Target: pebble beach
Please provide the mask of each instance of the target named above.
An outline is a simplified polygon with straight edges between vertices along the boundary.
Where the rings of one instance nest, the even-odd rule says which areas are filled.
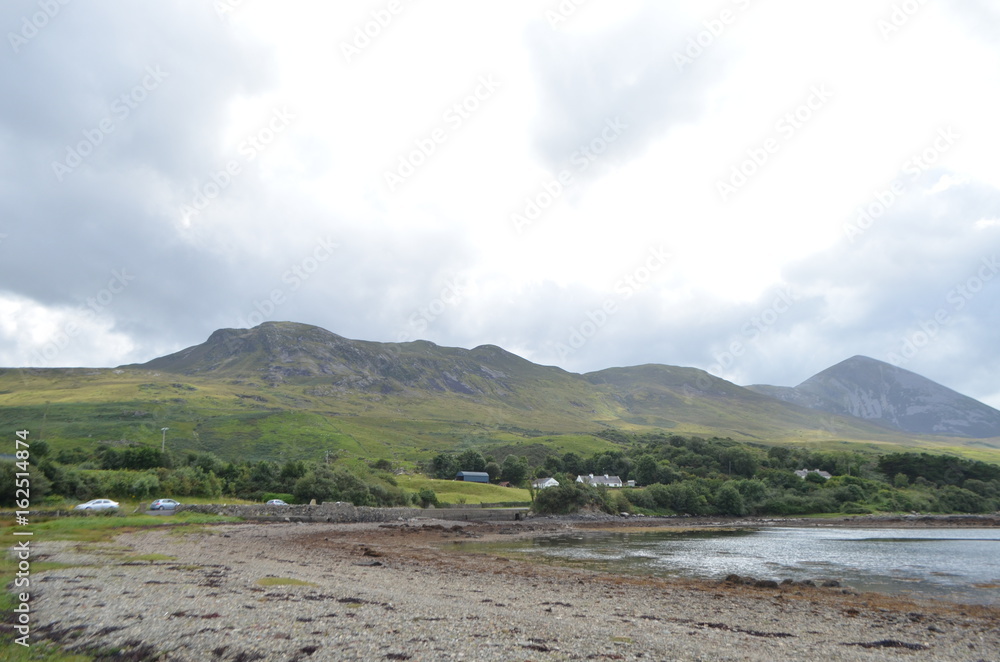
[[[115,659],[188,661],[315,660],[767,660],[919,660],[975,662],[1000,660],[1000,611],[996,608],[902,599],[832,587],[666,579],[615,574],[463,551],[461,543],[567,532],[579,522],[475,523],[422,520],[377,524],[240,523],[198,527],[165,527],[122,534],[110,543],[49,542],[38,548],[38,559],[65,565],[39,574],[33,600],[35,633],[76,652],[118,651]]]

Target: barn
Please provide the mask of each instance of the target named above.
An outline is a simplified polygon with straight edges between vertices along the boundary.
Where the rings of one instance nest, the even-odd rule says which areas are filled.
[[[455,477],[455,480],[470,482],[487,483],[489,482],[489,474],[485,472],[465,471],[458,471]]]

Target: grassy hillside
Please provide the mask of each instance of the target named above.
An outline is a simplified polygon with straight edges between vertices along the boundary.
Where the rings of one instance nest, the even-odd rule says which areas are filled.
[[[54,450],[122,441],[159,446],[165,426],[167,448],[184,451],[210,451],[227,460],[320,460],[330,453],[345,459],[384,458],[403,463],[427,459],[440,452],[476,447],[500,460],[508,453],[537,456],[572,451],[586,456],[615,446],[596,434],[609,429],[637,432],[663,430],[672,434],[726,437],[755,443],[842,447],[937,450],[1000,463],[1000,439],[945,438],[907,434],[869,424],[859,419],[814,411],[768,398],[695,369],[653,365],[611,369],[582,375],[535,364],[488,344],[471,350],[441,347],[422,341],[400,344],[353,341],[305,324],[269,323],[250,330],[221,330],[201,345],[140,365],[109,369],[0,369],[0,422],[9,429],[29,429],[34,440],[45,439]]]

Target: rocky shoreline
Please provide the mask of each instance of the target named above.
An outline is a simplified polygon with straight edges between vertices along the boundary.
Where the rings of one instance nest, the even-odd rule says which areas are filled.
[[[195,661],[310,660],[895,660],[902,656],[928,660],[995,661],[1000,653],[1000,609],[907,600],[819,585],[761,583],[733,577],[717,582],[625,576],[465,552],[455,543],[561,533],[581,528],[640,525],[642,518],[534,518],[526,522],[474,523],[422,519],[387,523],[249,523],[194,527],[166,527],[123,534],[113,543],[48,542],[38,548],[45,561],[72,565],[40,573],[34,601],[35,632],[76,651],[120,650],[123,659]],[[710,523],[687,521],[677,524],[702,526]]]

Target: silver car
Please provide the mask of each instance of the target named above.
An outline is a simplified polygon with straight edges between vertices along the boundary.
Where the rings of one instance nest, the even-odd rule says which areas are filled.
[[[108,499],[95,499],[75,506],[74,510],[93,510],[95,511],[117,509],[119,507],[119,503]]]

